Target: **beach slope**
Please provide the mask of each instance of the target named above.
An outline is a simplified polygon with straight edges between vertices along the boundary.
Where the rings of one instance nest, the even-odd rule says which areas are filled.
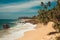
[[[37,24],[36,30],[32,30],[32,31],[25,32],[24,36],[21,38],[15,39],[18,40],[55,40],[55,38],[57,34],[51,35],[47,35],[51,32],[55,32],[56,31],[52,26],[55,24],[53,22],[49,22],[47,25],[39,24]]]

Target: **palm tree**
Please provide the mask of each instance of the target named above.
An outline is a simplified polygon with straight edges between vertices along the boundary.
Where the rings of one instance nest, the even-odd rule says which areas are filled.
[[[50,1],[46,4],[45,5],[42,1],[41,4],[41,6],[45,7],[42,9],[45,9],[47,11],[48,6],[51,6],[51,2]]]
[[[58,5],[54,8],[50,10],[46,10],[49,9],[47,8],[51,6],[51,2],[50,1],[46,4],[45,5],[42,1],[41,4],[42,7],[43,5],[44,9],[43,10],[39,10],[39,12],[38,19],[39,19],[41,23],[45,24],[49,22],[50,20],[54,22],[56,24],[54,25],[55,27],[53,28],[58,29],[59,33],[60,31],[60,0],[58,0]],[[58,6],[58,7],[57,8],[57,6]]]
[[[47,7],[48,9],[47,5],[44,5],[45,11],[47,11]]]
[[[60,7],[60,0],[57,0],[57,6]]]
[[[49,5],[49,8],[51,6],[51,2],[49,1],[44,7],[47,11]]]
[[[56,1],[59,3],[57,4],[60,4],[60,0]]]
[[[44,4],[45,3],[41,2],[41,6],[44,6]]]
[[[43,10],[39,10],[39,16],[40,22],[46,24],[49,20],[47,13],[47,9],[49,5],[50,7],[50,2],[49,0],[48,4],[43,4],[45,3],[41,2],[41,6],[43,6]]]
[[[47,4],[47,6],[51,6],[51,3],[50,0]]]

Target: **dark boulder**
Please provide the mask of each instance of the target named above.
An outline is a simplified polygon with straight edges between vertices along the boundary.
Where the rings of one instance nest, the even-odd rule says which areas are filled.
[[[3,27],[3,29],[8,29],[9,27],[9,25],[8,24],[4,24]]]

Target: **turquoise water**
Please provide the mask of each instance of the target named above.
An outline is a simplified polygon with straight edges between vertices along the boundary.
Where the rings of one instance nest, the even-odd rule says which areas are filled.
[[[15,19],[0,19],[0,29],[3,29],[3,24],[7,24],[11,27],[15,25],[15,23],[14,22],[18,20]]]

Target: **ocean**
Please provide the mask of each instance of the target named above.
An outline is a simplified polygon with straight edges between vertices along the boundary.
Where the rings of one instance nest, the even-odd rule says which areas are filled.
[[[11,27],[12,27],[16,24],[14,22],[18,21],[15,19],[0,19],[0,29],[3,29],[3,25],[6,24],[7,24]]]
[[[0,22],[0,29],[1,29],[3,30],[0,30],[0,40],[15,40],[15,39],[23,37],[25,32],[27,31],[34,30],[35,30],[36,24],[26,23],[20,23],[16,20],[8,19],[1,19]],[[9,24],[10,28],[5,30],[5,28],[4,30],[2,26],[4,24]]]

